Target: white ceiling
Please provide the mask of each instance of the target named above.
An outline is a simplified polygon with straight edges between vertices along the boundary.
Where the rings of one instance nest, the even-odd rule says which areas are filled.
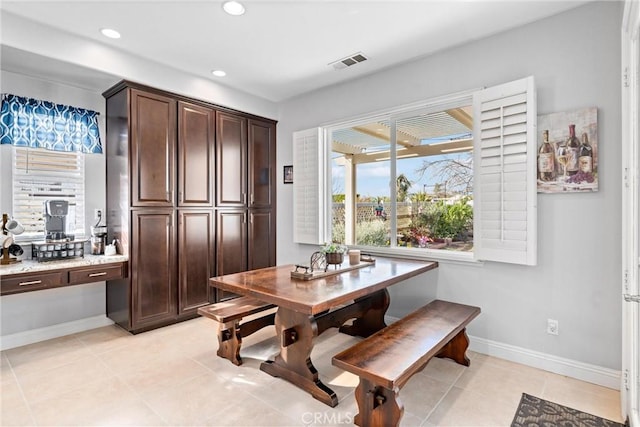
[[[272,101],[277,102],[323,87],[368,74],[448,48],[528,23],[581,5],[587,1],[534,0],[356,1],[309,0],[285,1],[246,0],[246,14],[239,17],[226,15],[222,10],[220,1],[124,1],[120,0],[66,1],[30,1],[2,0],[0,10],[48,25],[82,38],[109,45],[163,65],[169,66]],[[104,90],[104,81],[114,77],[91,72],[34,54],[2,46],[2,69],[33,75],[42,73],[62,79],[68,75]],[[365,54],[370,60],[337,72],[328,64],[358,52]],[[123,36],[118,40],[105,39],[98,31],[104,27],[116,28]],[[228,77],[216,78],[209,73],[214,69],[225,69]]]

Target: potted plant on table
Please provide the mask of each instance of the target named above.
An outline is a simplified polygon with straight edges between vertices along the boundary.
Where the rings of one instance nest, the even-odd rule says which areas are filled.
[[[326,243],[321,246],[320,252],[321,252],[325,255],[326,263],[329,264],[341,264],[344,260],[344,255],[347,251],[347,247],[337,243]]]

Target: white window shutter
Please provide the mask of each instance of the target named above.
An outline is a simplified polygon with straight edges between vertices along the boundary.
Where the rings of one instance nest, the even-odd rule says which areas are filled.
[[[474,251],[476,259],[528,265],[537,265],[537,251],[536,130],[537,115],[534,80],[533,76],[524,79],[485,89],[474,94]]]
[[[24,240],[45,239],[44,203],[46,200],[59,199],[69,201],[69,211],[67,219],[67,233],[74,234],[76,239],[82,238],[86,235],[85,228],[85,190],[84,183],[85,179],[84,154],[77,152],[63,152],[32,148],[14,147],[12,172],[13,178],[13,217],[19,221],[25,228],[25,233],[18,236],[17,240]]]
[[[293,133],[293,169],[294,173],[293,194],[293,224],[294,228],[293,233],[294,242],[309,244],[323,244],[325,236],[325,187],[324,189],[326,163],[324,145],[321,128],[315,128]]]

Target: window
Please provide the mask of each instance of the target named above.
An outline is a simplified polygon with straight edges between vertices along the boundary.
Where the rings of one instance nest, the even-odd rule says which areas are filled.
[[[303,243],[320,243],[331,240],[385,253],[448,258],[490,260],[534,265],[536,261],[535,101],[533,81],[532,77],[492,88],[426,102],[421,105],[406,107],[323,128],[294,134],[294,166],[305,175],[294,183],[294,226],[306,229],[313,224],[314,230]],[[295,153],[301,150],[308,154],[303,167]],[[307,198],[306,205],[299,203],[302,196]],[[314,161],[318,166],[309,168]],[[324,201],[327,209],[320,208]]]
[[[0,109],[0,144],[13,145],[12,179],[13,187],[13,215],[25,228],[25,233],[18,236],[18,240],[36,240],[44,238],[44,201],[49,200],[64,200],[69,202],[66,232],[77,238],[85,238],[84,167],[84,153],[102,153],[102,146],[99,133],[98,113],[91,110],[3,93]]]
[[[76,239],[85,237],[84,180],[84,154],[76,152],[62,152],[31,148],[13,147],[13,217],[19,221],[25,228],[25,232],[16,238],[20,240],[39,240],[45,237],[44,222],[44,201],[52,199],[69,201],[69,213],[67,219],[67,232],[74,235]]]

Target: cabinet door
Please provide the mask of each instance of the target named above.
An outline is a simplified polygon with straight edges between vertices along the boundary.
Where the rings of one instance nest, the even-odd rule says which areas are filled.
[[[176,254],[174,218],[174,211],[169,209],[146,209],[132,211],[132,234],[135,238],[131,241],[131,286],[132,328],[137,329],[166,321],[175,318],[177,313],[176,302],[177,298],[176,277]]]
[[[247,211],[243,209],[239,210],[218,210],[216,216],[216,249],[217,259],[216,266],[217,268],[216,275],[222,275],[240,272],[247,270]],[[216,301],[221,301],[234,295],[233,294],[217,290]]]
[[[212,199],[212,176],[214,169],[215,111],[211,109],[184,102],[178,102],[178,206],[213,206]]]
[[[217,111],[216,116],[216,198],[217,206],[245,206],[247,202],[247,180],[246,176],[247,164],[247,120],[243,117]]]
[[[249,212],[248,239],[248,270],[269,267],[275,265],[275,255],[276,251],[275,236],[275,221],[270,210],[253,210]]]
[[[178,270],[179,283],[178,302],[180,315],[194,313],[198,307],[209,303],[209,278],[213,276],[214,261],[213,214],[212,210],[179,210],[178,234],[179,244],[178,251],[179,255]]]
[[[248,169],[249,207],[256,208],[260,208],[271,207],[275,202],[275,175],[276,161],[275,124],[268,122],[249,119],[248,124],[248,160],[249,164]]]
[[[131,89],[131,204],[136,207],[149,206],[173,206],[174,201],[175,181],[176,121],[176,103],[174,99],[164,96]]]

